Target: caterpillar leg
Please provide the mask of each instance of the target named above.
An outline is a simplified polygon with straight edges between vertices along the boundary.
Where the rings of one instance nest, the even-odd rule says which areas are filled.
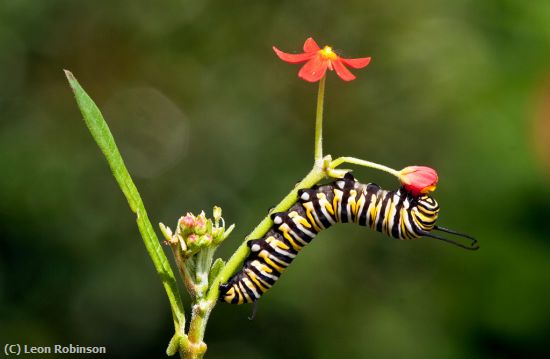
[[[248,318],[249,320],[253,320],[255,318],[257,311],[257,306],[258,301],[254,301],[252,304],[252,310],[251,314]]]

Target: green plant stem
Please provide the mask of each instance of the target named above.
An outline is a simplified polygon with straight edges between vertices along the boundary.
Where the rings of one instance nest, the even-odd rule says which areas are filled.
[[[184,341],[180,347],[180,354],[183,358],[190,359],[198,359],[203,357],[206,351],[207,347],[203,340],[208,319],[217,301],[211,302],[201,299],[195,299],[192,306],[192,311],[189,329]]]
[[[188,333],[189,340],[195,347],[199,348],[203,340],[207,322],[210,314],[217,302],[219,294],[219,285],[229,279],[237,270],[242,264],[248,255],[249,249],[246,243],[251,239],[262,238],[272,226],[270,215],[267,215],[254,229],[245,239],[245,240],[237,249],[217,276],[213,280],[205,300],[194,306],[193,312]],[[309,188],[325,177],[325,172],[323,166],[314,166],[310,172],[295,186],[271,212],[279,212],[287,210],[296,202],[298,190],[302,188]],[[192,358],[201,358],[204,352],[200,355]],[[200,353],[202,349],[197,349]]]
[[[194,343],[202,342],[208,318],[218,299],[219,293],[219,285],[225,282],[235,273],[245,260],[249,253],[249,249],[247,245],[248,240],[253,239],[257,239],[263,237],[272,226],[272,221],[269,213],[254,229],[245,239],[245,240],[237,249],[220,272],[210,284],[210,288],[207,295],[205,303],[205,311],[204,315],[195,314],[194,310],[190,324],[190,328],[188,333],[190,341]],[[274,208],[270,213],[286,211],[296,202],[298,190],[304,188],[308,188],[316,184],[321,180],[326,177],[326,172],[325,163],[330,163],[330,155],[323,159],[322,138],[323,112],[325,85],[325,76],[319,82],[317,102],[315,126],[314,153],[314,164],[312,169]]]
[[[249,252],[247,241],[251,239],[257,239],[263,237],[272,225],[270,214],[274,212],[286,211],[296,202],[298,190],[304,188],[308,188],[316,184],[321,180],[326,177],[327,173],[325,164],[331,164],[331,157],[327,156],[323,158],[322,140],[323,110],[326,75],[319,82],[315,127],[315,133],[314,164],[311,170],[270,212],[254,229],[245,239],[228,261],[224,267],[212,282],[207,298],[208,301],[215,303],[219,293],[219,284],[225,282],[233,275],[243,262]]]
[[[340,165],[344,163],[348,163],[362,166],[377,169],[391,174],[399,178],[399,171],[398,171],[386,166],[369,161],[363,160],[357,158],[351,157],[340,157],[330,162],[329,167],[331,169],[333,169]]]
[[[316,112],[315,129],[315,136],[314,159],[315,163],[320,162],[323,157],[323,147],[322,149],[323,141],[322,131],[323,121],[324,93],[325,93],[325,82],[326,76],[324,76],[319,83]]]
[[[245,239],[228,261],[224,267],[212,282],[205,301],[199,302],[199,305],[194,308],[192,317],[188,334],[189,341],[195,345],[202,343],[207,322],[210,314],[217,302],[219,294],[219,285],[227,281],[237,270],[245,260],[249,253],[249,249],[246,243],[248,240],[260,238],[264,236],[272,225],[272,220],[268,214],[254,229]],[[321,180],[326,177],[325,170],[322,165],[315,165],[312,169],[274,208],[271,212],[279,212],[287,210],[296,202],[298,190],[304,188],[309,188]]]
[[[245,241],[240,245],[214,280],[208,293],[207,298],[208,301],[216,301],[219,293],[219,284],[225,282],[235,273],[249,253],[249,249],[246,243],[251,239],[258,239],[265,235],[273,223],[269,213],[254,229],[245,239]],[[296,202],[298,190],[304,188],[308,188],[317,183],[325,177],[324,169],[320,166],[314,166],[310,172],[278,203],[270,213],[285,211],[289,208]]]
[[[116,180],[125,196],[131,209],[137,215],[137,224],[144,243],[163,284],[169,300],[172,312],[176,333],[183,335],[185,324],[185,317],[183,307],[173,272],[149,220],[142,200],[137,189],[130,176],[107,124],[97,106],[80,85],[71,72],[65,70],[65,74],[74,93],[79,108],[86,124],[94,139],[104,155]]]

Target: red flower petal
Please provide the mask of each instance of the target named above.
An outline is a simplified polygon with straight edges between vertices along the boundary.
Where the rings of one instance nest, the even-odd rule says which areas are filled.
[[[337,54],[333,52],[331,46],[325,46],[322,50],[312,37],[308,37],[303,45],[304,53],[298,54],[294,54],[286,53],[273,46],[273,50],[280,59],[288,63],[296,64],[306,62],[306,63],[300,70],[298,76],[303,79],[310,82],[316,82],[325,76],[327,69],[336,72],[339,77],[345,81],[350,81],[356,79],[355,75],[351,73],[347,66],[358,69],[366,66],[370,63],[371,57],[348,59],[340,58]]]
[[[273,49],[279,58],[284,61],[289,63],[293,63],[293,64],[305,62],[311,59],[311,58],[316,55],[311,53],[291,54],[285,53],[273,46]]]
[[[303,46],[304,53],[305,52],[316,52],[320,50],[320,48],[313,38],[309,37],[305,42]]]
[[[325,74],[328,66],[328,61],[322,58],[321,56],[317,55],[308,61],[301,69],[298,74],[299,77],[309,82],[316,82],[320,80]]]
[[[355,79],[356,78],[345,66],[340,59],[338,59],[334,61],[331,61],[333,67],[337,74],[342,80],[347,81],[351,81]]]
[[[342,62],[347,65],[353,68],[359,69],[364,67],[368,65],[370,63],[371,57],[366,57],[368,58],[363,58],[347,59],[341,58]]]

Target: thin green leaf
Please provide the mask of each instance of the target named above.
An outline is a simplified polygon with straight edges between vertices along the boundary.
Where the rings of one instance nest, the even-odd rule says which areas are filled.
[[[217,258],[214,262],[209,273],[208,280],[209,285],[211,284],[214,279],[219,273],[225,265],[225,263],[222,258]]]
[[[133,212],[135,213],[137,209],[137,204],[139,201],[139,194],[125,166],[109,128],[102,115],[99,109],[93,101],[82,88],[71,72],[65,70],[65,74],[74,93],[76,100],[85,122],[94,139],[100,148],[107,160],[111,169]]]
[[[115,178],[126,198],[132,211],[137,214],[137,224],[144,243],[165,288],[172,310],[177,331],[185,325],[184,312],[173,272],[149,220],[141,198],[137,189],[134,184],[117,147],[114,139],[98,107],[80,85],[71,72],[65,70],[65,74],[74,93],[79,108],[86,124],[94,139],[105,156]]]

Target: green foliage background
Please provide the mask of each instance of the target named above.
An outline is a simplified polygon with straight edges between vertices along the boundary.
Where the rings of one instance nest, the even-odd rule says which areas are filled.
[[[82,120],[61,69],[69,68],[101,107],[138,186],[153,222],[174,223],[180,215],[220,205],[227,221],[238,227],[218,253],[226,258],[267,211],[311,168],[316,86],[297,80],[298,67],[281,63],[270,50],[273,44],[288,52],[299,51],[305,38],[312,35],[320,44],[331,44],[346,57],[373,56],[373,62],[351,83],[342,83],[331,73],[328,80],[325,125],[325,151],[337,155],[352,155],[399,168],[415,163],[438,168],[441,180],[436,195],[442,207],[440,223],[478,236],[482,250],[473,253],[427,239],[400,243],[358,226],[338,226],[322,233],[260,302],[256,320],[247,321],[250,308],[220,304],[214,311],[206,333],[209,358],[446,358],[547,357],[550,322],[550,188],[550,26],[550,3],[544,0],[348,1],[116,1],[20,0],[0,4],[0,338],[3,343],[105,345],[113,356],[161,357],[173,332],[168,303],[141,241],[134,218]],[[374,182],[389,188],[398,184],[386,175],[359,169],[354,173],[362,182]]]

